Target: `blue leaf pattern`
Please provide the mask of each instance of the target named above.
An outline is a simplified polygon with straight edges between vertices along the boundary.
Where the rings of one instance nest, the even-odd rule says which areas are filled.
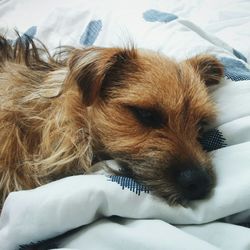
[[[19,36],[21,37],[14,40],[8,39],[7,40],[10,45],[14,45],[16,43],[17,39],[21,39],[21,41],[25,42],[25,40],[27,37],[27,36],[32,39],[34,38],[37,32],[37,26],[32,26],[26,30],[23,34],[24,35]]]
[[[209,152],[223,147],[227,146],[226,141],[222,133],[222,132],[217,129],[211,129],[204,133],[203,137],[199,140],[204,150],[208,151]]]
[[[237,81],[250,80],[250,70],[246,67],[242,61],[226,57],[221,57],[220,60],[224,66],[225,76],[233,81]]]
[[[233,49],[233,53],[237,58],[242,60],[246,62],[247,64],[247,58],[240,52],[235,49]]]
[[[153,9],[151,9],[144,12],[143,15],[144,20],[148,21],[149,22],[164,22],[164,23],[172,21],[178,18],[176,15],[169,13],[165,12],[161,12]]]
[[[107,180],[118,183],[122,188],[124,190],[126,188],[127,188],[131,191],[136,193],[138,196],[142,193],[140,192],[149,193],[149,188],[143,185],[138,183],[134,180],[128,177],[122,176],[109,176],[111,177]]]
[[[35,34],[36,36],[37,30],[37,26],[33,26],[31,27],[26,31],[25,31],[23,36],[26,35],[30,37],[30,38],[34,38]]]
[[[87,46],[93,45],[99,34],[102,28],[102,24],[101,20],[94,20],[90,22],[89,23],[87,26],[80,39],[80,44]]]

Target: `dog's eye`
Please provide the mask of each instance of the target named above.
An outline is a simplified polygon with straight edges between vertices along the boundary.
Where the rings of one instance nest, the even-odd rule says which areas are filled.
[[[133,106],[128,106],[129,109],[140,123],[146,127],[156,128],[160,128],[164,126],[165,120],[163,115],[161,111],[158,110],[153,108],[145,108]]]
[[[202,135],[205,131],[206,127],[210,124],[209,123],[207,119],[201,119],[198,123],[198,127],[199,135]]]

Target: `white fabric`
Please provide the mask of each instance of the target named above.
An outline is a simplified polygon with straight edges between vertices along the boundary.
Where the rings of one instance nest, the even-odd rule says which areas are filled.
[[[33,190],[16,192],[9,195],[4,206],[0,219],[0,249],[9,250],[17,249],[19,245],[50,238],[80,226],[85,225],[81,230],[62,241],[60,247],[71,249],[184,249],[237,249],[241,250],[250,249],[250,229],[228,223],[250,223],[250,80],[234,81],[226,77],[219,86],[211,89],[211,95],[218,104],[219,116],[214,126],[220,130],[225,138],[227,146],[211,152],[217,176],[217,185],[210,199],[192,202],[190,208],[170,207],[158,198],[143,192],[139,195],[120,185],[104,175],[82,176],[69,177]],[[35,36],[44,42],[52,49],[60,44],[79,46],[82,36],[90,21],[101,20],[102,27],[93,45],[104,46],[124,45],[129,38],[139,47],[153,49],[180,60],[204,52],[214,54],[219,58],[224,57],[238,60],[233,53],[232,46],[250,60],[249,36],[250,32],[250,2],[241,0],[205,1],[194,0],[130,1],[45,0],[41,1],[23,0],[1,0],[0,5],[0,31],[5,32],[14,39],[12,30],[15,26],[19,31],[24,32],[36,25]],[[149,10],[154,10],[175,14],[178,18],[168,22],[144,20],[143,14]],[[246,69],[250,68],[243,60],[239,61]]]

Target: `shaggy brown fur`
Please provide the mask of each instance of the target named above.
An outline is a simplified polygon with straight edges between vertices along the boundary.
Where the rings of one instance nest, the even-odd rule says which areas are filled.
[[[104,154],[122,163],[124,173],[149,186],[155,194],[165,198],[170,204],[183,203],[188,200],[203,198],[208,194],[214,182],[214,176],[208,154],[204,152],[198,141],[200,130],[204,123],[208,123],[216,117],[214,105],[208,95],[206,85],[217,84],[223,74],[222,65],[211,55],[201,55],[178,63],[154,52],[132,48],[107,48],[93,47],[80,49],[68,48],[66,52],[52,57],[44,47],[35,45],[34,41],[28,37],[19,37],[13,45],[9,45],[6,39],[1,36],[0,42],[0,191],[2,204],[10,191],[32,188],[68,175],[84,173],[90,169],[94,158]],[[200,193],[194,190],[199,190],[203,182],[207,183]]]

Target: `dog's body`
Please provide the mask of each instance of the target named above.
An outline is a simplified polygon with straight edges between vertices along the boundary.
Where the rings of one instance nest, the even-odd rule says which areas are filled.
[[[164,198],[171,204],[183,203],[188,200],[203,198],[209,193],[214,182],[214,176],[209,157],[198,142],[199,130],[203,122],[208,122],[215,117],[215,108],[207,93],[206,85],[218,83],[223,73],[222,65],[213,57],[206,54],[178,63],[152,52],[130,48],[125,49],[115,48],[94,48],[78,49],[70,48],[62,60],[53,58],[43,49],[38,49],[29,37],[17,39],[16,43],[11,47],[3,36],[0,40],[0,185],[1,202],[4,201],[10,191],[33,188],[64,176],[83,173],[91,169],[94,157],[104,154],[121,162],[125,173],[148,186],[158,195]]]

